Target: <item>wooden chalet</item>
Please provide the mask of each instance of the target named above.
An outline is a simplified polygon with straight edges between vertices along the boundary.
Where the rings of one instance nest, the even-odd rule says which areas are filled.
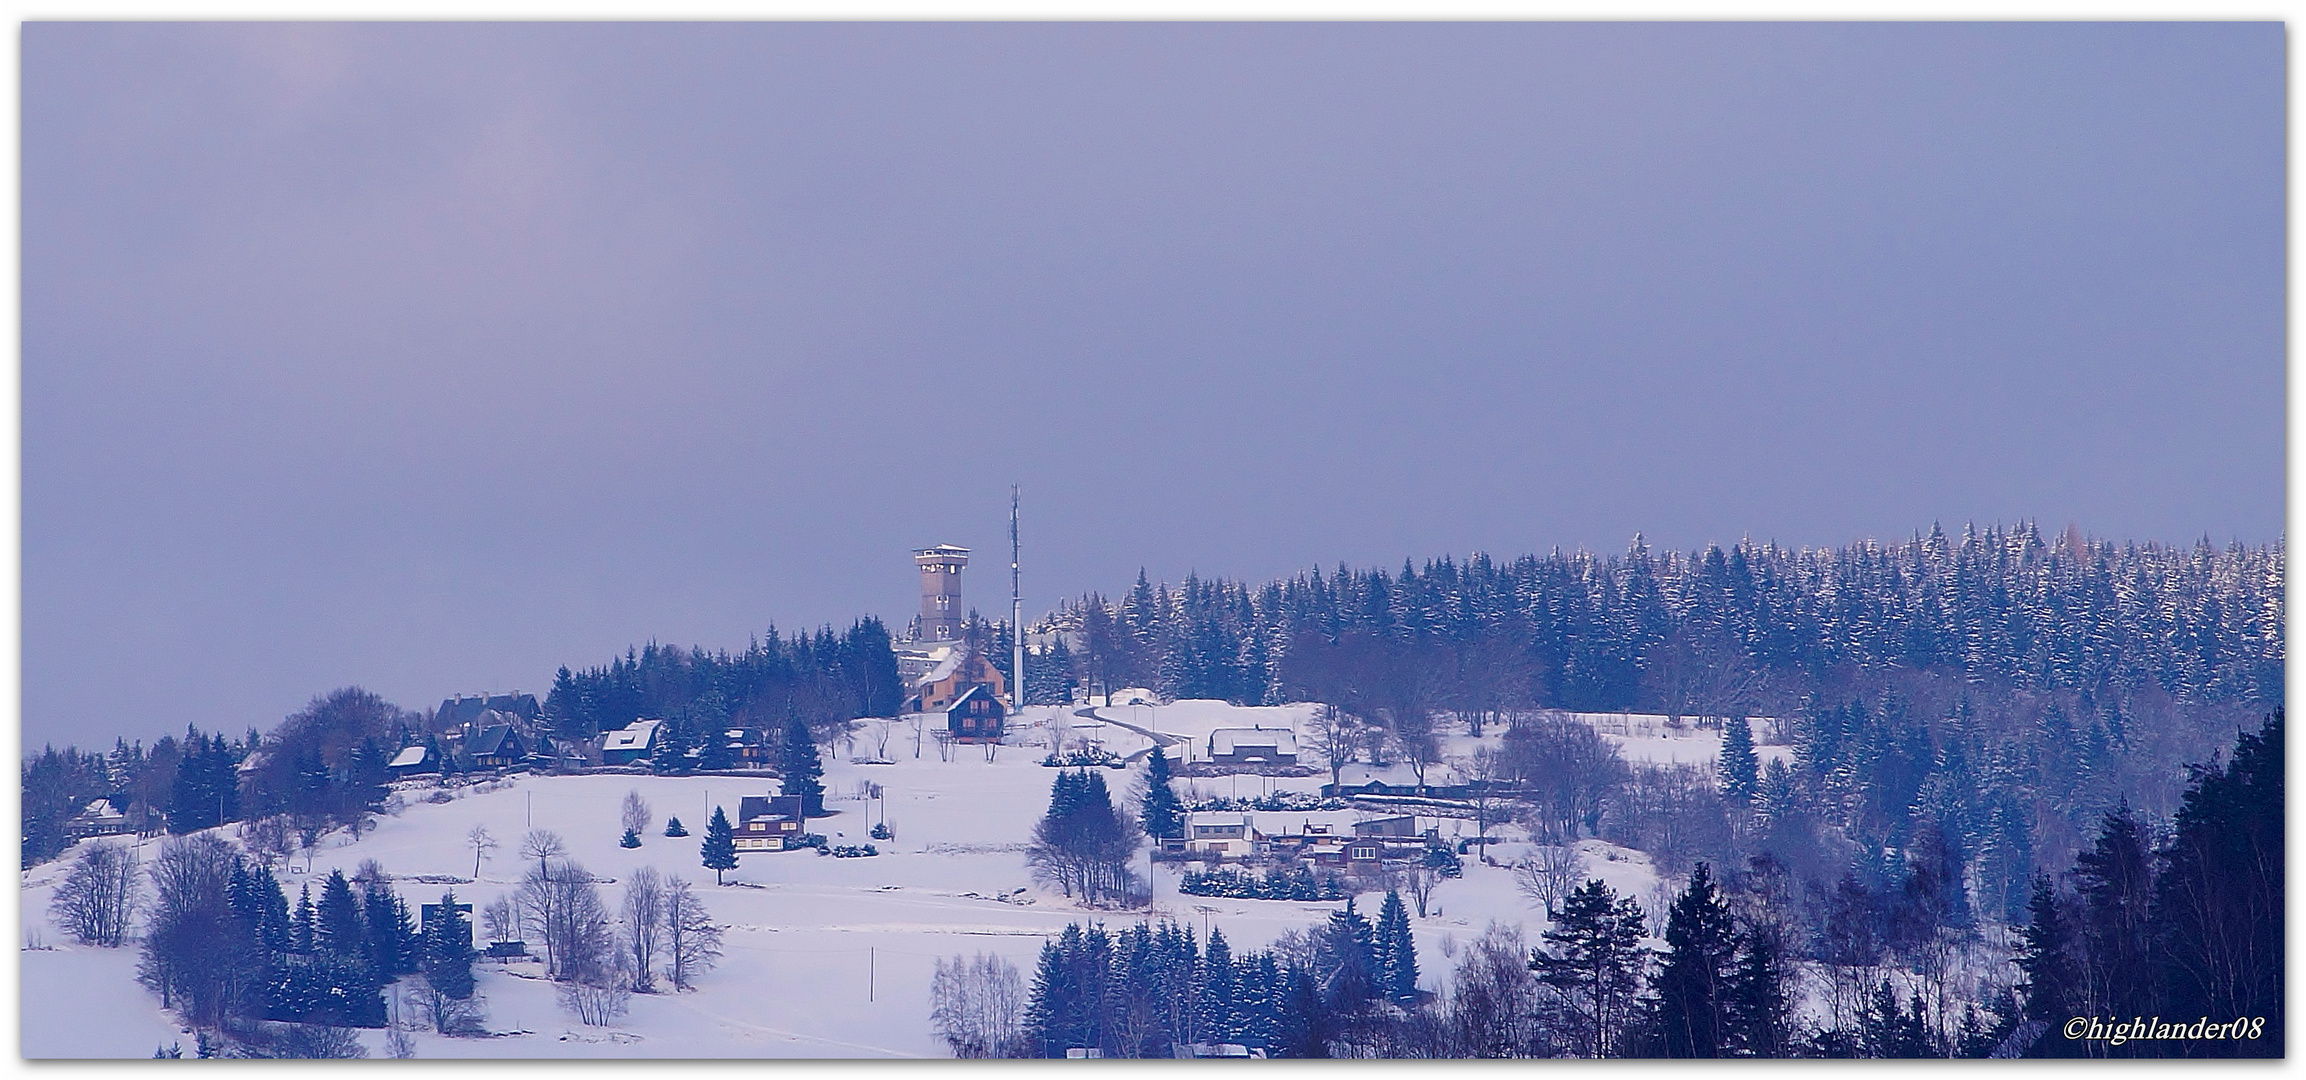
[[[734,830],[734,846],[739,851],[780,851],[797,847],[806,830],[802,795],[779,796],[746,796],[741,799],[738,820]]]
[[[528,747],[511,724],[499,724],[482,729],[468,742],[468,752],[475,766],[484,769],[508,769],[522,765],[528,757]]]
[[[977,743],[999,742],[1004,734],[1007,711],[991,685],[977,685],[968,689],[946,709],[948,732],[955,742]]]

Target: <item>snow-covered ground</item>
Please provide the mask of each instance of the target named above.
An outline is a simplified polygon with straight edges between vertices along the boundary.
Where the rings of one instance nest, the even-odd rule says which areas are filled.
[[[935,959],[987,951],[1007,958],[1029,977],[1043,940],[1073,921],[1133,922],[1139,914],[1084,911],[1030,881],[1022,852],[1031,825],[1046,808],[1053,770],[1040,766],[1052,731],[1078,738],[1087,722],[1062,709],[1028,709],[990,763],[981,747],[955,747],[947,760],[904,721],[893,723],[886,743],[866,730],[825,766],[830,817],[810,823],[835,843],[864,844],[872,823],[885,819],[897,835],[874,858],[836,859],[807,851],[747,854],[722,888],[700,864],[699,845],[712,809],[778,790],[771,778],[623,776],[527,777],[432,805],[422,789],[405,792],[407,807],[355,843],[336,833],[306,869],[301,858],[283,879],[292,904],[301,885],[372,858],[383,864],[409,902],[434,901],[448,885],[413,882],[415,876],[457,880],[457,899],[480,907],[514,888],[524,868],[518,842],[531,825],[560,833],[573,857],[604,878],[603,901],[615,906],[623,880],[644,864],[697,882],[716,921],[725,925],[725,956],[692,993],[636,995],[629,1015],[604,1028],[586,1027],[562,1010],[532,965],[477,966],[491,1038],[418,1037],[419,1057],[743,1057],[944,1056],[928,1022],[928,988]],[[47,947],[23,952],[23,1054],[28,1057],[146,1057],[168,1040],[190,1041],[133,980],[135,951],[76,947],[47,920],[46,909],[71,855],[23,874],[24,933]],[[1454,955],[1492,920],[1522,924],[1533,942],[1544,924],[1505,866],[1528,849],[1509,825],[1492,832],[1516,841],[1492,847],[1494,866],[1469,857],[1464,877],[1440,884],[1432,917],[1413,919],[1425,983],[1438,986],[1454,965]],[[1155,869],[1155,916],[1221,927],[1236,949],[1262,947],[1284,931],[1323,920],[1341,904],[1181,897],[1172,865]],[[1243,709],[1212,701],[1115,707],[1103,714],[1163,734],[1202,736],[1215,727],[1284,726],[1303,717],[1301,708]],[[1593,840],[1580,845],[1590,873],[1649,906],[1656,878],[1646,856]],[[649,800],[656,820],[640,849],[619,848],[619,803],[629,789]],[[1656,760],[1711,760],[1719,735],[1706,731],[1680,737],[1671,757],[1655,757],[1643,739],[1628,740],[1628,753]],[[1107,723],[1097,730],[1107,748],[1123,755],[1151,744],[1142,735]],[[474,853],[465,835],[479,823],[503,843],[474,873]],[[1252,778],[1265,790],[1315,791],[1327,775],[1305,778]],[[1106,773],[1117,797],[1128,797],[1140,767]],[[678,815],[692,835],[677,840],[660,835],[668,815]],[[1469,820],[1435,819],[1444,836],[1473,831]],[[1180,783],[1230,795],[1226,782],[1205,778]],[[372,1055],[383,1056],[382,1032],[365,1032]],[[1469,751],[1470,741],[1457,736],[1447,752]]]

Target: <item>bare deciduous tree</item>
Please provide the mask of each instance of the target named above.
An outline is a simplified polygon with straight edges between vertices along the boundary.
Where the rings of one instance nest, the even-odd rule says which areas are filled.
[[[581,1022],[589,1026],[604,1026],[627,1012],[631,994],[631,976],[621,950],[614,961],[558,987],[558,997],[562,1007],[576,1015]]]
[[[65,882],[58,889],[48,910],[60,926],[82,944],[109,947],[121,946],[140,895],[141,881],[134,850],[119,843],[92,843],[83,849]]]
[[[614,943],[609,939],[608,918],[590,873],[572,860],[562,859],[556,864],[541,863],[525,875],[517,895],[524,929],[542,943],[549,975],[560,982],[592,977],[609,963]]]
[[[648,802],[634,789],[627,792],[621,804],[621,823],[625,831],[638,835],[645,834],[652,822],[653,816]]]
[[[1492,922],[1467,952],[1454,974],[1450,1004],[1450,1029],[1458,1056],[1481,1058],[1545,1056],[1544,1034],[1537,1020],[1536,978],[1530,967],[1531,952],[1518,926],[1508,927]]]
[[[663,920],[670,976],[677,989],[690,989],[695,975],[710,968],[721,955],[721,935],[719,927],[711,922],[709,913],[686,880],[676,876],[668,878],[664,897]]]
[[[627,883],[621,904],[619,930],[621,943],[629,961],[633,991],[641,993],[653,993],[654,963],[658,947],[664,936],[665,885],[654,867],[644,866],[635,871]]]
[[[519,922],[511,898],[500,896],[485,907],[482,912],[482,928],[491,943],[510,942],[519,931]]]
[[[1557,905],[1581,884],[1585,876],[1586,868],[1583,858],[1570,845],[1537,846],[1529,856],[1515,864],[1513,872],[1517,886],[1525,895],[1551,913]]]
[[[931,989],[931,1019],[937,1034],[947,1042],[957,1058],[1021,1057],[1025,1048],[1022,1021],[1026,993],[1018,968],[998,957],[980,952],[972,961],[957,955],[950,961],[937,959]]]
[[[475,869],[473,873],[474,881],[478,880],[482,861],[487,853],[501,846],[484,824],[476,823],[467,834],[467,843],[475,850]]]
[[[1427,917],[1430,902],[1440,880],[1440,874],[1434,869],[1419,863],[1406,868],[1401,875],[1401,885],[1410,895],[1420,918]]]
[[[558,834],[549,830],[532,829],[524,836],[520,852],[523,858],[537,860],[541,867],[552,858],[565,853],[565,845]]]
[[[294,831],[287,816],[275,814],[244,821],[238,830],[244,846],[265,869],[269,870],[277,863],[284,863],[295,846]]]
[[[396,985],[388,1002],[388,1016],[385,1040],[389,1055],[395,1059],[408,1059],[415,1057],[415,1045],[403,1003],[403,992]]]

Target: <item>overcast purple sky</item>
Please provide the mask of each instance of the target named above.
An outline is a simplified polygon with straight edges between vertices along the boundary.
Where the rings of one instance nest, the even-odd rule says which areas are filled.
[[[1151,572],[1263,579],[1309,566],[1570,548],[1691,547],[1749,537],[1810,546],[2024,518],[2134,540],[2278,540],[2283,516],[2284,33],[2267,25],[28,25],[23,32],[24,731],[27,745],[272,724],[320,691],[356,683],[418,708],[454,692],[546,688],[557,665],[595,665],[645,640],[741,649],[751,634],[878,614],[900,628],[916,604],[909,548],[947,541],[979,549],[967,599],[1004,611],[1007,485],[1025,485],[1029,612]]]

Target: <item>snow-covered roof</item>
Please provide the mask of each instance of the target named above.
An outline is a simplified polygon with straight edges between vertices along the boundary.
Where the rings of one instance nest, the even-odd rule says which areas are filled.
[[[90,802],[79,815],[82,820],[97,821],[111,819],[124,819],[126,815],[115,809],[109,798],[100,798]]]
[[[1395,762],[1382,768],[1373,768],[1364,763],[1347,764],[1339,772],[1339,782],[1347,787],[1356,787],[1375,781],[1382,782],[1390,787],[1412,787],[1418,783],[1416,772],[1407,762]],[[1437,762],[1426,766],[1424,773],[1424,784],[1428,786],[1455,786],[1465,783],[1463,776],[1450,765]]]
[[[654,734],[663,721],[652,720],[637,720],[622,729],[605,734],[602,746],[603,751],[634,750],[647,750],[653,742]]]
[[[915,682],[916,687],[924,687],[950,677],[958,667],[962,658],[962,650],[948,648],[932,669]]]
[[[1294,732],[1288,730],[1259,728],[1220,728],[1211,732],[1208,745],[1212,754],[1233,755],[1241,751],[1259,748],[1270,748],[1272,753],[1294,756],[1297,752]]]
[[[388,765],[393,768],[408,768],[422,765],[427,758],[428,748],[424,745],[420,744],[406,747],[399,751]]]

